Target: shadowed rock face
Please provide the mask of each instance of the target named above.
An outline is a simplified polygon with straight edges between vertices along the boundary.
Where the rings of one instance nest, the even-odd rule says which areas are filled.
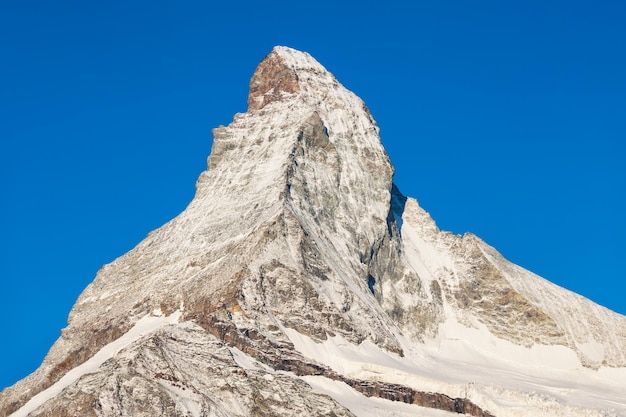
[[[469,327],[485,326],[490,334],[518,345],[558,344],[572,348],[586,365],[598,366],[598,358],[585,362],[583,351],[576,346],[589,340],[581,329],[591,329],[604,346],[603,363],[616,367],[625,364],[626,324],[622,317],[594,308],[512,265],[474,235],[457,236],[441,231],[414,199],[404,197],[392,183],[393,168],[381,144],[377,126],[364,103],[307,54],[278,46],[260,63],[250,82],[249,112],[236,115],[231,124],[213,129],[214,141],[207,168],[198,179],[196,196],[183,213],[153,232],[128,253],[102,268],[72,309],[67,327],[37,372],[0,394],[0,417],[4,417],[127,332],[144,316],[181,312],[180,323],[146,334],[105,362],[95,373],[84,374],[32,415],[158,416],[352,415],[344,406],[315,391],[297,376],[320,376],[343,383],[365,395],[481,417],[491,416],[484,394],[470,399],[409,384],[387,383],[378,374],[348,375],[298,351],[289,335],[294,330],[317,344],[338,336],[351,346],[367,342],[398,360],[439,336],[440,325],[454,319]],[[568,316],[575,316],[584,324],[577,327],[560,311],[565,302]],[[439,384],[454,393],[456,386]]]

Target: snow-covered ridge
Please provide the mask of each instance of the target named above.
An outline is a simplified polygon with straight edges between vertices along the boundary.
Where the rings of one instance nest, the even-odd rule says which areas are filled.
[[[471,233],[459,236],[438,229],[431,216],[409,197],[403,207],[402,218],[402,244],[407,264],[419,276],[422,283],[438,288],[441,294],[441,304],[445,321],[458,321],[468,327],[480,328],[484,326],[496,337],[529,348],[535,345],[558,345],[568,349],[584,366],[596,369],[601,366],[622,367],[626,366],[626,318],[556,285],[506,260],[493,248]],[[557,362],[552,359],[546,359],[545,366],[554,366]]]
[[[297,399],[298,409],[323,415],[331,410],[338,415],[382,415],[354,404],[357,400],[399,415],[416,409],[363,397],[347,383],[374,381],[448,396],[452,401],[469,399],[489,416],[626,416],[625,389],[626,319],[509,263],[472,233],[461,237],[441,230],[415,199],[405,197],[392,184],[393,168],[378,136],[378,127],[363,102],[307,53],[277,46],[259,65],[251,81],[248,112],[236,115],[229,125],[216,128],[208,168],[198,179],[196,196],[182,214],[150,234],[132,250],[103,268],[73,306],[68,325],[38,371],[0,395],[0,417],[7,416],[36,392],[43,391],[17,413],[40,406],[81,414],[76,407],[100,404],[100,415],[142,415],[137,409],[152,403],[148,416],[168,409],[167,415],[296,415],[287,399]],[[440,415],[444,412],[429,410],[423,415]]]
[[[66,388],[72,384],[85,374],[92,373],[99,369],[102,364],[135,341],[144,336],[155,331],[164,326],[171,324],[177,323],[182,314],[182,311],[177,311],[168,316],[164,316],[161,311],[156,311],[152,314],[146,316],[141,319],[123,336],[101,348],[96,354],[87,361],[76,367],[67,373],[64,377],[48,388],[33,397],[23,406],[18,410],[10,415],[10,417],[23,417],[27,416],[47,401],[56,397]]]
[[[579,351],[579,356],[585,365],[596,368],[600,366],[626,366],[626,317],[615,313],[599,305],[584,297],[556,285],[504,259],[493,247],[481,242],[481,249],[485,256],[504,273],[508,281],[518,292],[526,297],[557,321],[564,329],[568,343]]]

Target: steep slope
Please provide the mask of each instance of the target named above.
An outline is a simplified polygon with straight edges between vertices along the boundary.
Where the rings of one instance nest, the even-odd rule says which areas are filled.
[[[559,345],[568,347],[576,354],[583,365],[595,369],[601,366],[626,367],[626,318],[598,305],[583,297],[559,287],[532,273],[507,261],[492,247],[470,233],[460,236],[440,231],[430,216],[412,199],[407,199],[403,211],[402,242],[408,263],[423,281],[430,281],[430,285],[439,289],[447,311],[446,318],[453,318],[468,327],[486,326],[490,333],[499,338],[529,348],[535,345]]]
[[[602,308],[507,262],[492,248],[473,235],[457,236],[439,230],[428,214],[412,199],[405,198],[392,184],[393,168],[379,140],[378,128],[366,106],[308,54],[277,46],[261,63],[250,81],[249,112],[236,115],[230,126],[216,128],[208,168],[198,179],[196,196],[183,213],[151,234],[130,252],[102,268],[74,305],[66,328],[37,371],[0,394],[0,416],[15,415],[179,415],[366,415],[357,403],[376,396],[382,414],[405,412],[386,400],[406,402],[423,416],[465,413],[471,415],[626,415],[626,402],[618,396],[625,387],[626,318]],[[572,371],[593,382],[583,392],[567,384]],[[532,390],[540,391],[539,400],[528,393]],[[539,370],[528,373],[527,364]]]

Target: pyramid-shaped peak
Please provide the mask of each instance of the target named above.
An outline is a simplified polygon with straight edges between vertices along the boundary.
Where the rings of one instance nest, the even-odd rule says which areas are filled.
[[[377,126],[363,102],[307,53],[277,46],[259,65],[251,81],[250,112],[236,115],[230,125],[216,128],[208,169],[198,179],[196,197],[180,215],[151,233],[132,250],[101,269],[73,307],[66,327],[37,372],[0,393],[0,417],[35,415],[213,415],[246,416],[259,414],[289,417],[300,415],[369,415],[369,403],[385,411],[393,401],[371,403],[370,396],[409,402],[414,414],[422,414],[419,404],[476,417],[523,415],[626,416],[623,385],[626,380],[626,319],[508,262],[497,251],[473,235],[458,236],[439,230],[429,214],[392,185],[393,168],[379,138]],[[352,414],[353,397],[366,405]],[[581,389],[572,386],[572,378],[586,381]]]
[[[262,61],[258,66],[250,82],[250,91],[248,99],[249,110],[261,109],[270,102],[280,101],[290,98],[297,94],[307,90],[314,86],[318,87],[322,84],[337,84],[334,76],[309,54],[284,46],[276,46]],[[318,81],[310,85],[310,81],[314,79]]]

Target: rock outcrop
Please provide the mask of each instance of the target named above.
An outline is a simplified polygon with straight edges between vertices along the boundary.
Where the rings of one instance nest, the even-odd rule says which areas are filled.
[[[278,46],[259,65],[250,83],[249,112],[235,115],[232,124],[216,128],[208,168],[197,180],[196,196],[183,213],[149,235],[131,251],[102,268],[74,305],[66,328],[37,371],[0,394],[0,415],[171,416],[352,415],[349,401],[338,393],[328,396],[305,381],[312,376],[327,384],[342,383],[364,400],[373,397],[414,404],[416,414],[425,407],[475,416],[615,415],[626,412],[626,403],[612,395],[625,387],[618,382],[626,366],[626,319],[510,263],[475,235],[458,236],[439,230],[430,215],[393,185],[393,167],[379,140],[379,129],[365,104],[308,54]],[[610,369],[607,383],[588,395],[567,387],[569,368],[556,367],[558,384],[546,383],[554,355],[569,358],[573,371],[594,378],[599,368]],[[529,366],[538,368],[533,377],[521,377]],[[527,393],[544,385],[540,400]],[[495,379],[477,371],[488,364]],[[536,362],[526,363],[512,356],[524,354]],[[142,331],[148,319],[160,324]],[[543,356],[534,354],[536,349],[545,349]],[[463,372],[445,372],[458,366]]]

